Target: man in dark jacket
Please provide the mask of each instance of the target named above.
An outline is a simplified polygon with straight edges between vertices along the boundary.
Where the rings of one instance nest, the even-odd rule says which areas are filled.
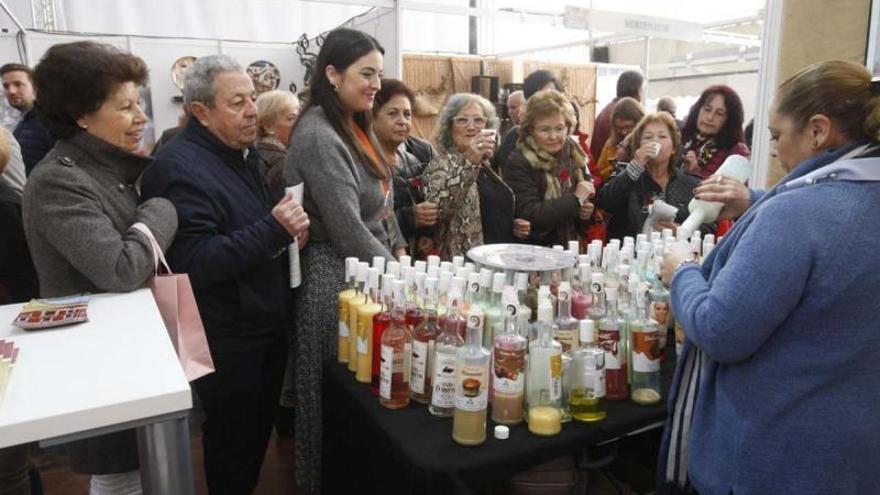
[[[291,320],[289,279],[284,261],[287,246],[308,229],[308,216],[289,194],[274,206],[259,171],[260,160],[254,144],[257,138],[255,92],[250,78],[239,64],[225,55],[202,56],[185,72],[185,104],[189,106],[193,116],[178,136],[158,151],[155,162],[143,175],[142,190],[144,198],[160,196],[170,199],[178,210],[179,228],[174,242],[168,250],[168,260],[175,271],[189,274],[217,371],[193,382],[206,414],[203,431],[207,483],[211,493],[248,494],[255,487],[277,410],[287,355],[286,337]]]
[[[0,66],[0,76],[7,99],[10,105],[22,112],[22,118],[13,133],[21,148],[26,174],[29,175],[34,166],[42,160],[55,143],[55,139],[51,135],[45,125],[39,117],[39,111],[34,106],[36,95],[33,84],[33,72],[27,65],[11,63]]]

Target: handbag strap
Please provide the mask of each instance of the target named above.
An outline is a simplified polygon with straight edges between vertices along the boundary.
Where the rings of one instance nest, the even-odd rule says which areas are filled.
[[[154,273],[158,275],[159,274],[160,262],[166,271],[166,273],[171,274],[173,273],[170,268],[165,258],[161,248],[148,226],[141,222],[134,223],[131,228],[143,234],[148,240],[151,246],[154,260]]]

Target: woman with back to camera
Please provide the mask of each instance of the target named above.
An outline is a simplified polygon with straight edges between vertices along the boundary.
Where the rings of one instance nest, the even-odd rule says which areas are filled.
[[[304,184],[304,206],[310,217],[310,242],[301,254],[303,281],[296,295],[297,325],[295,380],[297,403],[295,422],[297,478],[301,485],[316,489],[319,483],[322,424],[321,407],[322,362],[337,355],[337,295],[344,287],[344,258],[352,256],[369,262],[377,255],[390,260],[405,252],[406,247],[394,215],[392,172],[372,131],[371,113],[375,97],[381,86],[384,49],[373,37],[355,30],[341,28],[330,32],[321,47],[311,81],[309,99],[294,128],[284,173],[287,185]]]
[[[41,297],[55,297],[87,292],[126,292],[141,288],[154,271],[152,247],[147,238],[131,226],[141,222],[150,229],[163,250],[172,242],[177,226],[177,211],[168,199],[154,198],[142,203],[135,185],[150,159],[137,153],[147,118],[141,109],[138,87],[147,80],[147,68],[142,59],[109,46],[90,42],[77,42],[51,46],[35,69],[37,100],[50,131],[58,141],[28,179],[23,198],[23,213],[25,230],[39,280]],[[130,494],[141,493],[136,435],[133,429],[68,443],[72,469],[78,473],[91,474],[91,494]]]
[[[880,399],[875,392],[880,386],[876,363],[880,357],[879,311],[880,263],[876,254],[876,232],[864,226],[880,225],[880,99],[871,89],[871,75],[862,65],[844,61],[826,61],[807,67],[779,85],[769,123],[776,156],[788,175],[767,192],[750,191],[735,180],[715,175],[696,188],[697,198],[725,203],[722,216],[741,218],[700,266],[690,260],[689,249],[677,244],[665,257],[661,277],[671,285],[671,303],[687,336],[669,397],[670,409],[658,466],[663,493],[699,493],[703,495],[789,493],[810,494],[877,493],[876,467],[880,459]]]

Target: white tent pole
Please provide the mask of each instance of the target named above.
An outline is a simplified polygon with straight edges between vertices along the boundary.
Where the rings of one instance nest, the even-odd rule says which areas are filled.
[[[751,155],[753,166],[750,184],[752,188],[762,188],[767,187],[768,175],[770,164],[770,133],[768,128],[769,118],[769,108],[776,89],[778,73],[778,55],[781,38],[781,27],[783,3],[781,0],[767,0],[765,8],[765,15],[762,36],[761,56],[759,70]]]

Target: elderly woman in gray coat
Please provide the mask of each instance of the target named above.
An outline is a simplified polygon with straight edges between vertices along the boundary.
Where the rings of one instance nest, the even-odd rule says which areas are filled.
[[[176,210],[168,200],[157,198],[141,203],[135,183],[151,159],[137,153],[147,118],[139,106],[138,86],[146,81],[147,69],[141,58],[121,52],[110,46],[87,41],[52,46],[34,71],[39,103],[52,134],[59,140],[28,179],[23,198],[24,227],[39,279],[41,297],[53,297],[85,292],[126,292],[142,287],[155,269],[151,245],[144,235],[132,228],[135,223],[143,223],[152,231],[163,250],[172,242],[177,226]],[[91,494],[128,494],[141,492],[136,439],[134,429],[71,443],[68,447],[73,471],[92,475]]]

